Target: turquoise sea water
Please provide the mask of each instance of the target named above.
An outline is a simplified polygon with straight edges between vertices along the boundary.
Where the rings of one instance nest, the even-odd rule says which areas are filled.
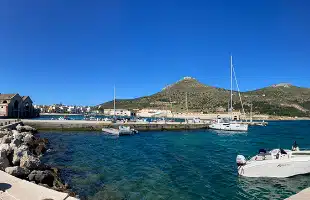
[[[252,178],[238,177],[235,160],[237,154],[242,154],[247,157],[256,154],[259,148],[290,148],[295,139],[301,148],[310,148],[310,121],[283,121],[281,122],[272,122],[266,127],[250,127],[248,133],[236,133],[213,131],[209,130],[168,132],[143,132],[134,136],[116,138],[103,135],[99,132],[56,132],[40,133],[40,137],[48,137],[51,150],[43,158],[44,162],[57,166],[61,169],[63,179],[71,185],[74,191],[78,193],[82,199],[142,199],[149,200],[166,199],[173,200],[182,199],[187,200],[212,199],[283,199],[305,188],[310,186],[310,175],[301,175],[290,178]]]

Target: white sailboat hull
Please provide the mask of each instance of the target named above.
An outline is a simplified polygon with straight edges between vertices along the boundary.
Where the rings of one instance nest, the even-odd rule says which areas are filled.
[[[214,123],[208,126],[210,127],[208,128],[213,129],[219,130],[232,131],[246,131],[248,130],[248,126],[247,124],[233,123]]]
[[[294,176],[300,174],[305,174],[310,173],[310,157],[304,157],[302,158],[295,158],[284,160],[275,160],[257,161],[247,162],[247,164],[243,166],[238,167],[238,174],[242,176],[251,177],[275,177],[282,178]]]

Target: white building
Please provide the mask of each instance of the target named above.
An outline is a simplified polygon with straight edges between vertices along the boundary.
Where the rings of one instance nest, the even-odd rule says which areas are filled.
[[[171,110],[166,110],[150,109],[143,109],[139,110],[136,114],[137,117],[159,117],[172,116],[172,114]]]
[[[67,112],[72,113],[77,113],[77,110],[75,106],[70,106],[67,108]]]
[[[87,113],[90,113],[91,112],[91,108],[89,107],[87,107],[86,110]]]
[[[131,111],[124,109],[115,109],[115,113],[114,114],[114,109],[104,109],[104,115],[108,115],[115,116],[113,115],[120,116],[131,116]]]

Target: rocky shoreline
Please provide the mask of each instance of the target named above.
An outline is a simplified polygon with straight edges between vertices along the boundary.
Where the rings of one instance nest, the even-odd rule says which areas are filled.
[[[68,185],[63,183],[60,178],[59,171],[57,168],[46,165],[41,162],[40,159],[47,149],[48,140],[44,138],[39,138],[35,136],[38,131],[30,126],[17,125],[15,130],[11,130],[7,129],[3,130],[0,130],[0,170],[4,171],[9,174],[14,176],[37,184],[58,191],[67,193],[71,196],[77,196],[70,190]]]

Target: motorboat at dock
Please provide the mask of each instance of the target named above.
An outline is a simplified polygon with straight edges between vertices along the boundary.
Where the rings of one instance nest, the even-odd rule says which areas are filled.
[[[102,128],[102,131],[109,134],[114,135],[120,136],[129,135],[133,135],[137,133],[138,133],[138,131],[134,129],[131,129],[130,126],[119,126],[119,128],[118,129],[114,128]]]
[[[300,150],[295,141],[292,150],[284,149],[274,149],[268,152],[264,149],[260,149],[258,154],[250,159],[251,160],[246,160],[243,155],[238,155],[236,159],[237,164],[238,168],[238,174],[242,176],[251,177],[275,177],[282,178],[289,177],[301,174],[305,174],[310,173],[310,150]]]

